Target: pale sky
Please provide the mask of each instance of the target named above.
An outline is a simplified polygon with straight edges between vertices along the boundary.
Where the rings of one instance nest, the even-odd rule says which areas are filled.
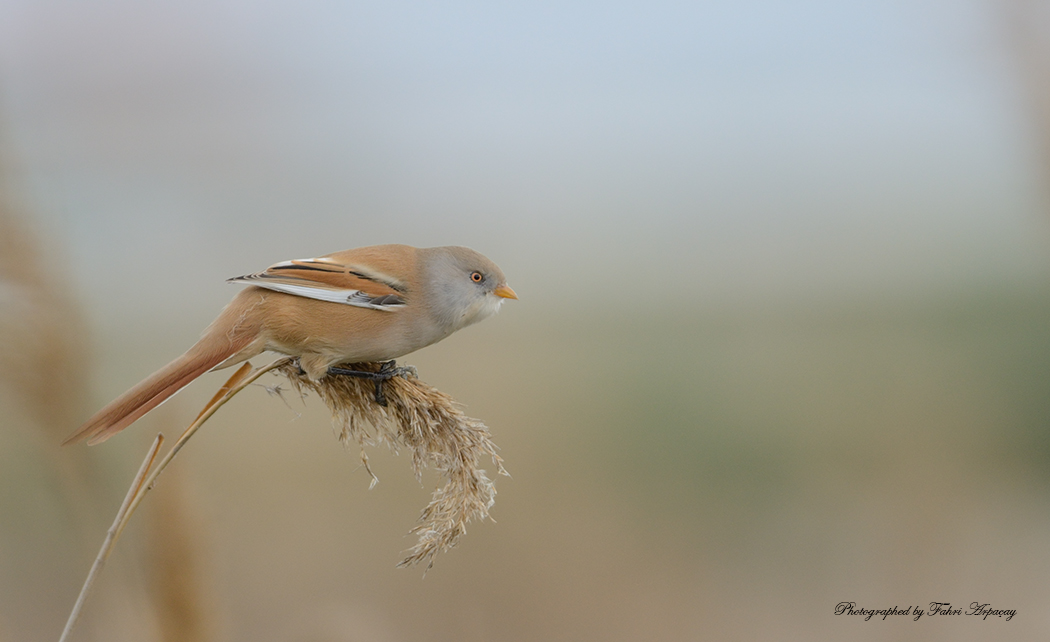
[[[1038,179],[1034,141],[993,5],[975,1],[586,3],[65,2],[0,0],[0,115],[19,193],[60,248],[64,245],[76,287],[100,319],[134,310],[168,315],[200,301],[209,317],[233,292],[222,280],[284,260],[380,242],[471,245],[500,263],[518,292],[536,302],[632,300],[669,294],[694,301],[924,288],[932,290],[1045,276],[1050,270],[1050,221]]]

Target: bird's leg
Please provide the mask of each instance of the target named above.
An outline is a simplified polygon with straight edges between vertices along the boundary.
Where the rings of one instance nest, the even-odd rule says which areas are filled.
[[[375,400],[379,405],[387,406],[387,401],[383,391],[383,383],[397,376],[404,376],[408,374],[415,374],[415,368],[411,366],[405,367],[397,367],[395,359],[382,363],[378,372],[359,371],[338,367],[332,367],[328,368],[328,374],[341,375],[369,379],[375,383]]]

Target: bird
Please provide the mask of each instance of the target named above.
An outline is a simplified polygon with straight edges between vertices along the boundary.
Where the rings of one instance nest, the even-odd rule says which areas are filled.
[[[312,381],[320,381],[336,364],[389,361],[435,343],[462,329],[495,314],[505,300],[518,298],[497,264],[470,248],[458,246],[420,248],[397,244],[358,247],[314,258],[279,262],[260,272],[232,278],[226,281],[249,286],[238,293],[187,351],[99,410],[64,441],[63,445],[86,439],[89,445],[100,443],[127,427],[206,372],[239,364],[267,350],[296,358],[301,372]],[[381,394],[377,381],[377,402]]]

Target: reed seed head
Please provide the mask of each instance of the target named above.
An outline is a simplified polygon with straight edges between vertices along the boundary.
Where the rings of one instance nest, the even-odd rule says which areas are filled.
[[[413,374],[395,377],[383,383],[388,406],[376,403],[374,383],[370,380],[330,374],[315,383],[302,373],[293,362],[278,369],[299,392],[313,391],[329,406],[341,443],[359,446],[363,463],[375,482],[376,478],[370,469],[364,447],[386,444],[396,452],[403,448],[411,453],[412,467],[418,481],[424,469],[432,466],[446,481],[435,491],[412,532],[420,538],[397,566],[402,567],[426,561],[429,570],[437,553],[451,549],[465,532],[468,521],[487,518],[496,496],[495,486],[481,467],[482,460],[491,459],[499,474],[507,475],[487,427],[479,420],[466,416],[450,396],[423,382]],[[380,363],[357,363],[341,365],[352,370],[374,372],[380,369]]]

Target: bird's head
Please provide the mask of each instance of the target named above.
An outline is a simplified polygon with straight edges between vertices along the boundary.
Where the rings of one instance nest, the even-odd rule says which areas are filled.
[[[496,313],[506,299],[518,299],[516,293],[508,286],[505,276],[498,266],[486,257],[468,247],[448,246],[423,250],[423,275],[427,290],[428,303],[438,320],[450,333],[484,319]]]

